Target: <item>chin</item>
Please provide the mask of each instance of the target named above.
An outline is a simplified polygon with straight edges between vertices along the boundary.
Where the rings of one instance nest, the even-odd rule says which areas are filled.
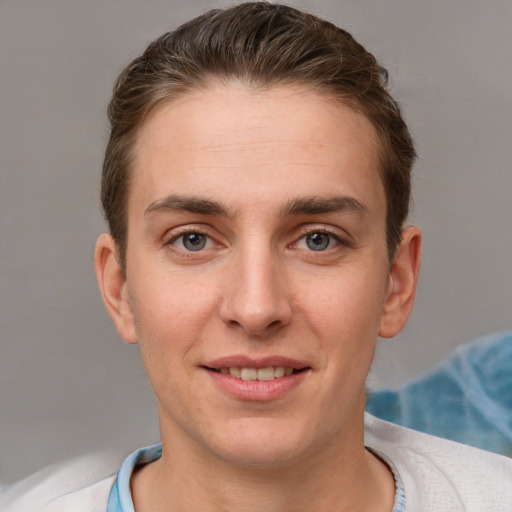
[[[306,440],[308,436],[275,420],[251,418],[241,422],[234,428],[227,428],[221,437],[211,441],[210,450],[219,458],[230,464],[240,467],[268,469],[287,466],[307,455],[312,448],[308,449],[309,444]]]

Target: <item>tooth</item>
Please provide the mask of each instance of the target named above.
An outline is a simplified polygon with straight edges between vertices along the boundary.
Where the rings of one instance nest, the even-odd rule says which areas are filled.
[[[242,380],[257,380],[257,376],[258,372],[257,369],[253,368],[242,368],[241,371],[241,376]]]
[[[239,367],[230,367],[229,369],[229,373],[232,377],[239,378],[241,377],[241,368]]]
[[[275,378],[279,378],[284,376],[285,374],[285,367],[280,366],[275,368]]]
[[[218,370],[223,374],[228,374],[236,378],[240,378],[243,380],[251,380],[268,381],[285,376],[290,376],[293,372],[293,368],[281,366],[269,367],[258,369],[253,368],[231,367],[227,368],[223,367]]]
[[[260,381],[269,381],[274,379],[274,373],[275,375],[274,368],[272,367],[268,367],[266,368],[262,368],[257,370],[257,379]]]

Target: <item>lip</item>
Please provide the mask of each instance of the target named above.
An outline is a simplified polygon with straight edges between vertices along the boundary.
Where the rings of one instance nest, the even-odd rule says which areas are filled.
[[[302,361],[280,356],[271,356],[260,358],[253,358],[239,355],[220,358],[200,365],[220,390],[229,396],[238,400],[258,402],[270,401],[283,398],[297,388],[311,372],[311,366]],[[274,367],[279,366],[290,367],[300,372],[267,381],[259,381],[255,380],[245,381],[227,374],[223,374],[213,369],[235,367],[257,368]]]
[[[279,366],[290,367],[296,370],[301,370],[306,368],[310,368],[310,366],[307,362],[283,356],[268,356],[259,358],[255,358],[242,355],[234,355],[232,356],[228,356],[209,361],[201,365],[206,368],[210,368],[217,369],[225,367],[236,367],[234,366],[259,369],[271,366]]]

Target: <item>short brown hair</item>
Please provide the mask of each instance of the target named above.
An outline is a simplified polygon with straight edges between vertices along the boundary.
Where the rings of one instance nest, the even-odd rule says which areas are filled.
[[[126,67],[115,82],[113,97],[108,108],[111,131],[103,165],[101,199],[110,232],[117,244],[121,266],[125,268],[127,236],[127,204],[134,148],[138,131],[149,113],[157,106],[189,91],[206,87],[215,80],[236,80],[262,88],[282,84],[302,85],[331,95],[365,115],[372,122],[380,141],[381,176],[387,199],[386,237],[390,259],[400,241],[403,224],[408,214],[411,184],[411,170],[415,157],[413,143],[397,104],[387,91],[388,72],[347,32],[326,21],[288,6],[257,2],[243,4],[224,10],[212,10],[163,35],[150,44],[143,54]]]

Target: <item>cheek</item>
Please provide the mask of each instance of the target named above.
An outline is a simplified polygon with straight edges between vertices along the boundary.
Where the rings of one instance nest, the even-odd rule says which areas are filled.
[[[306,280],[305,285],[297,295],[299,306],[308,317],[311,325],[317,330],[325,334],[330,333],[333,339],[362,340],[372,336],[376,339],[383,309],[387,279],[383,279],[383,274],[378,272],[361,272],[342,269],[338,275],[329,276],[324,279],[316,281],[313,288]]]
[[[132,302],[135,326],[145,362],[150,363],[166,360],[167,365],[172,358],[179,362],[192,347],[199,342],[206,326],[211,320],[215,304],[211,294],[206,292],[206,286],[178,278],[149,277],[138,282],[133,288],[133,296],[138,298]]]
[[[190,389],[182,385],[192,377],[194,368],[191,363],[196,349],[201,346],[204,327],[208,320],[208,306],[200,293],[175,293],[172,287],[160,286],[157,289],[153,288],[144,303],[140,300],[141,295],[138,295],[138,302],[134,309],[135,326],[137,331],[141,356],[148,378],[160,404],[167,408],[180,410],[188,400],[193,402]]]

